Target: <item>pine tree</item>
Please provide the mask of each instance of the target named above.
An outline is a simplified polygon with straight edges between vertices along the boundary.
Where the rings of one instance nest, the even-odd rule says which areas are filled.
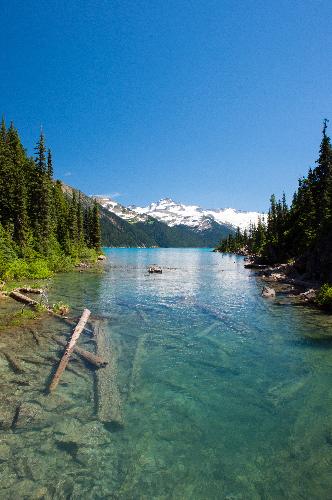
[[[32,202],[34,230],[34,234],[36,242],[36,247],[39,252],[46,255],[50,250],[49,246],[52,234],[52,226],[51,222],[52,210],[52,186],[51,181],[47,173],[46,154],[45,140],[43,132],[41,132],[39,139],[35,148],[36,155],[35,158],[35,164],[36,168],[34,173],[35,177],[32,181]]]
[[[69,219],[69,204],[63,193],[61,181],[56,181],[54,188],[54,192],[53,197],[54,201],[54,205],[56,209],[54,214],[55,230],[56,237],[63,251],[67,255],[69,255],[71,250],[70,240]]]
[[[49,178],[52,179],[53,179],[53,167],[52,154],[50,149],[48,149],[47,160],[47,173]]]
[[[100,223],[98,205],[95,199],[94,202],[91,213],[90,232],[90,243],[91,247],[95,249],[96,251],[100,251],[101,245],[101,236]]]
[[[11,124],[7,134],[6,140],[8,147],[8,151],[11,167],[13,185],[10,189],[10,205],[11,214],[10,219],[13,224],[13,239],[19,246],[22,251],[28,239],[28,228],[29,224],[27,212],[27,190],[25,174],[26,160],[26,154],[20,140],[18,133],[13,124]]]
[[[73,190],[72,195],[72,197],[69,209],[69,220],[68,220],[70,231],[70,237],[72,248],[72,254],[75,256],[79,255],[78,254],[78,233],[77,210],[77,199],[76,192],[77,191]]]
[[[82,203],[82,196],[80,191],[78,192],[77,207],[77,219],[78,245],[80,249],[82,249],[84,245],[84,217]]]
[[[44,131],[41,131],[39,139],[35,147],[35,160],[37,171],[38,173],[43,174],[47,172],[46,159],[46,155],[45,138],[43,132]]]

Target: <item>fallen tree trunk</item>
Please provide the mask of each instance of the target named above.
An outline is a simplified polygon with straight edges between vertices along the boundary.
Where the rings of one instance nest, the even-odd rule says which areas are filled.
[[[105,368],[108,363],[101,357],[83,349],[75,345],[74,349],[74,353],[78,355],[83,359],[98,368]],[[60,345],[64,346],[68,345],[66,341],[55,337],[55,336],[50,337],[57,343]]]
[[[28,305],[35,306],[38,304],[37,301],[34,300],[30,298],[16,290],[14,290],[9,293],[9,295],[10,297],[21,303],[23,303]]]
[[[97,355],[102,357],[108,361],[108,365],[102,370],[98,370],[96,373],[97,385],[97,411],[99,420],[105,423],[109,423],[123,426],[123,420],[120,393],[117,384],[117,368],[116,357],[114,351],[111,347],[106,334],[105,324],[101,321],[97,321],[95,324],[94,332],[97,348]]]
[[[41,294],[45,293],[44,292],[44,290],[42,289],[33,288],[29,287],[20,287],[13,291],[17,291],[23,293]]]
[[[34,307],[38,305],[38,302],[16,290],[14,290],[9,293],[10,297],[17,301],[26,305],[28,305]],[[66,317],[54,312],[51,308],[46,308],[46,311],[50,314],[59,319],[60,319],[71,326],[75,326],[75,322]],[[89,329],[85,327],[84,326],[84,330],[88,333],[92,335],[94,333]]]
[[[88,309],[84,309],[80,320],[75,328],[71,337],[67,345],[61,360],[54,376],[49,387],[49,393],[55,390],[66,367],[69,361],[71,355],[74,349],[76,343],[91,313]]]
[[[52,309],[48,308],[47,307],[47,312],[57,318],[63,321],[67,324],[71,326],[75,326],[76,325],[75,321],[72,320],[67,317],[66,317],[54,312]],[[84,327],[84,331],[89,334],[92,335],[93,335],[93,331],[90,329],[86,327]]]
[[[1,352],[6,358],[15,373],[19,373],[21,374],[25,372],[25,371],[17,359],[8,352],[9,351],[2,350]]]

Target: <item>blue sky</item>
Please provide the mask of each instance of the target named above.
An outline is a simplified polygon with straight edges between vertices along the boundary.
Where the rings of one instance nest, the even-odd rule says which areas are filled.
[[[168,195],[187,204],[193,202],[208,207],[231,206],[242,209],[266,210],[270,193],[293,193],[298,179],[316,159],[320,140],[322,119],[332,116],[332,2],[321,0],[218,0],[167,0],[71,1],[0,0],[1,11],[0,96],[0,111],[19,128],[24,145],[31,151],[42,123],[49,146],[53,149],[56,176],[87,193],[118,194],[118,200],[126,204],[144,204]]]

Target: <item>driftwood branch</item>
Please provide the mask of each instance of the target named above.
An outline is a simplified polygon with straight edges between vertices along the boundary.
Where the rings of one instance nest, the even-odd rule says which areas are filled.
[[[71,337],[67,345],[61,360],[54,376],[49,387],[49,393],[55,390],[66,367],[69,361],[71,355],[74,349],[76,343],[91,313],[88,309],[84,309],[80,320],[75,328]]]
[[[118,425],[123,425],[123,420],[120,395],[117,383],[117,364],[114,349],[111,348],[105,327],[105,323],[101,321],[96,321],[94,331],[97,348],[97,354],[107,360],[108,364],[103,370],[99,370],[96,372],[97,384],[97,410],[99,420],[105,423],[110,423]]]

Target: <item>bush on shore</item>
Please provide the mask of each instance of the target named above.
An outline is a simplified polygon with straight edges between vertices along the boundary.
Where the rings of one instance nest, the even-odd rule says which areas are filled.
[[[316,300],[317,305],[322,308],[329,311],[332,311],[332,286],[328,284],[324,284],[317,293]]]

